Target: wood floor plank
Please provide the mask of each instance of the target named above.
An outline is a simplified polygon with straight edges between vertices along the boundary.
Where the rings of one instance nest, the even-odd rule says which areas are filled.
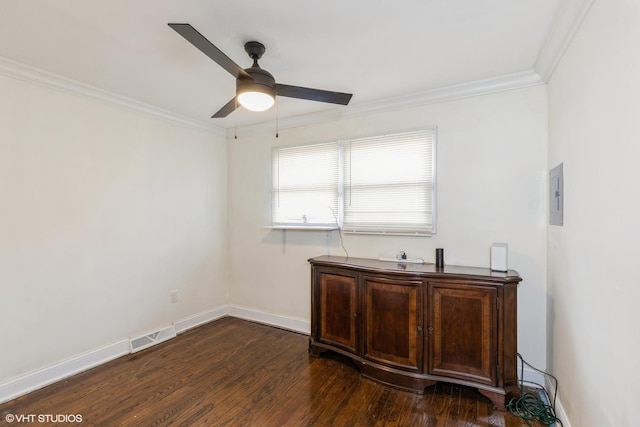
[[[132,355],[128,355],[0,405],[0,421],[8,414],[81,414],[83,421],[80,426],[208,426],[249,426],[253,427],[290,426],[364,426],[488,426],[521,427],[527,424],[511,414],[493,409],[491,402],[475,390],[449,384],[440,383],[426,389],[423,395],[392,388],[362,377],[354,363],[344,356],[328,352],[317,358],[308,354],[308,336],[234,318],[223,318],[187,332],[174,339]],[[37,423],[42,426],[57,424]],[[69,426],[75,423],[58,424]]]

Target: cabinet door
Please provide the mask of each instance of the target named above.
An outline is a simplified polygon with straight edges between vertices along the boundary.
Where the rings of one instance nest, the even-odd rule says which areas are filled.
[[[496,288],[442,283],[430,283],[428,305],[430,323],[428,329],[429,351],[429,374],[457,378],[492,385],[496,384],[497,322]]]
[[[341,347],[353,353],[357,353],[357,318],[358,314],[357,295],[357,277],[326,272],[320,272],[319,277],[319,314],[319,320],[318,341]]]
[[[364,277],[365,309],[365,322],[364,357],[380,363],[407,370],[419,371],[422,357],[422,326],[421,322],[420,297],[421,281],[407,281],[370,277]]]

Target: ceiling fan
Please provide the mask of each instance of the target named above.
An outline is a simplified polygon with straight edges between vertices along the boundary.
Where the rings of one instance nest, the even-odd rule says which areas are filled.
[[[275,102],[275,96],[281,96],[344,105],[348,104],[353,94],[351,94],[276,83],[274,78],[270,73],[259,66],[258,61],[265,52],[265,47],[262,43],[255,41],[250,41],[245,44],[245,50],[253,61],[253,65],[249,68],[243,69],[220,50],[189,24],[169,23],[168,25],[236,78],[236,96],[215,113],[211,118],[222,118],[227,116],[235,110],[239,104],[252,111],[264,111],[270,108]]]

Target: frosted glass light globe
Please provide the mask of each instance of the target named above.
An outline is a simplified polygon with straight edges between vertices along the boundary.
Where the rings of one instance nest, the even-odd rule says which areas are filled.
[[[252,111],[265,111],[272,107],[275,101],[273,97],[265,93],[261,92],[245,92],[238,95],[238,102],[245,108]]]

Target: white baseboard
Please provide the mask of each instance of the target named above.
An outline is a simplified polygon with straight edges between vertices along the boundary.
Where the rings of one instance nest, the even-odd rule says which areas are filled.
[[[97,366],[127,354],[130,352],[129,339],[125,339],[72,357],[68,359],[50,366],[42,368],[0,384],[0,403],[3,403],[61,380],[68,377]]]
[[[311,327],[309,320],[300,318],[265,312],[257,309],[233,305],[229,305],[229,316],[265,324],[305,334],[310,334]]]
[[[562,404],[561,399],[557,395],[555,402],[555,412],[556,416],[562,423],[562,427],[571,427],[571,424]],[[548,381],[545,383],[547,390],[554,390],[555,385]],[[555,426],[558,427],[560,426]]]
[[[179,320],[174,323],[174,326],[178,334],[182,333],[188,330],[202,325],[229,315],[229,306],[221,306],[214,309],[198,313]]]

